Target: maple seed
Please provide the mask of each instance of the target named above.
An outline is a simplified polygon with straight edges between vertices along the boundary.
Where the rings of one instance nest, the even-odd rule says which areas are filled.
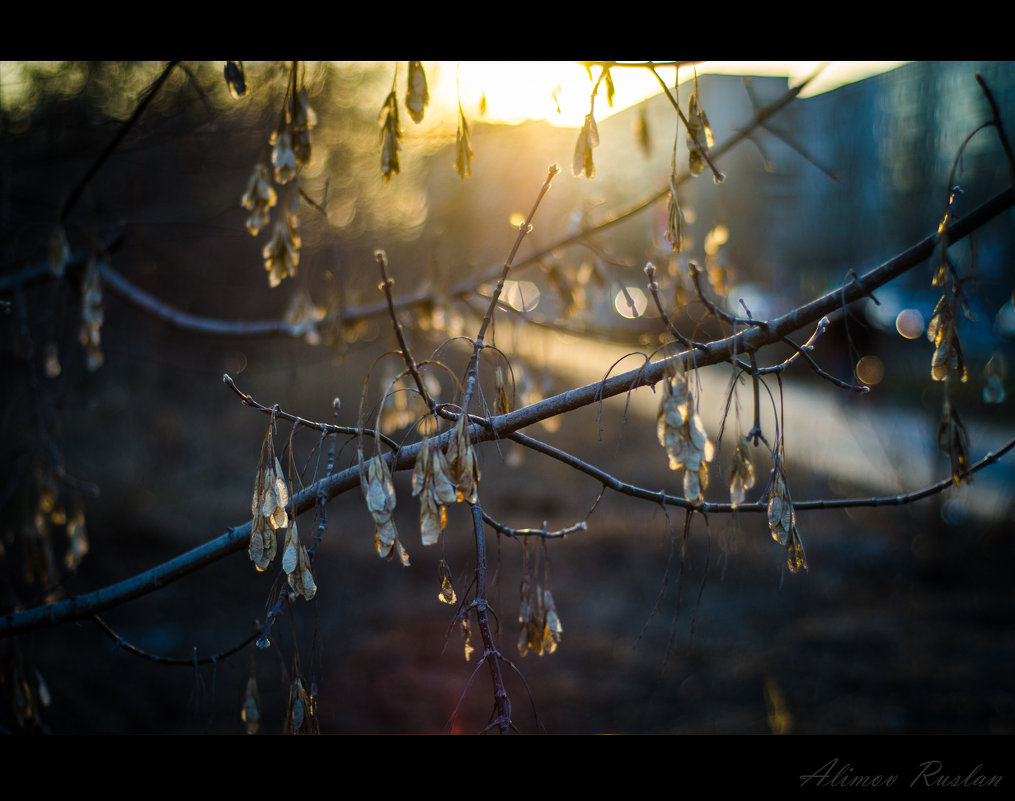
[[[560,642],[562,634],[562,626],[549,590],[544,591],[544,617],[542,645],[542,653],[551,654],[556,650]]]
[[[282,564],[283,570],[287,575],[289,584],[295,593],[308,601],[312,599],[316,593],[317,589],[311,569],[309,557],[304,546],[300,543],[297,528],[296,522],[294,519],[286,535]]]
[[[791,533],[795,526],[795,514],[782,471],[777,469],[775,474],[767,511],[768,522],[773,539],[781,545],[787,545]]]
[[[455,604],[457,600],[456,594],[453,587],[450,569],[445,560],[441,559],[439,566],[439,573],[441,588],[437,598],[443,603],[451,605]]]
[[[396,555],[404,566],[409,566],[409,556],[398,539],[393,517],[396,501],[394,487],[388,466],[379,454],[372,458],[368,464],[364,462],[362,451],[359,452],[361,487],[369,510],[375,522],[375,537],[378,553],[382,558],[391,559]]]
[[[590,113],[585,118],[583,126],[576,143],[572,165],[573,176],[578,177],[584,173],[588,179],[594,178],[595,172],[592,150],[599,145],[599,137],[598,128],[594,116]]]
[[[250,676],[247,683],[244,701],[241,710],[241,718],[246,725],[246,730],[247,734],[256,734],[260,727],[260,700],[258,687],[256,677]]]
[[[459,122],[456,137],[456,157],[455,168],[463,182],[466,177],[471,177],[471,164],[474,154],[471,144],[471,139],[468,124],[460,107],[459,112]]]
[[[313,732],[314,701],[307,693],[300,678],[296,678],[290,686],[289,705],[286,721],[285,734],[293,734],[309,733]]]
[[[701,420],[695,409],[694,397],[687,384],[687,377],[679,363],[676,374],[663,380],[663,392],[657,422],[657,438],[668,454],[670,470],[685,469],[683,485],[684,495],[690,501],[700,501],[708,484],[708,464],[714,457],[714,446],[708,438]]]
[[[429,102],[429,95],[426,77],[420,61],[409,61],[409,67],[408,82],[406,100],[406,106],[413,121],[418,124],[423,120],[425,109]]]
[[[248,553],[258,571],[266,570],[276,554],[277,542],[275,531],[281,528],[288,528],[290,520],[286,508],[289,503],[289,493],[278,459],[273,455],[269,457],[271,461],[264,468],[265,454],[273,454],[274,449],[270,428],[262,447],[262,457],[255,479],[255,486],[251,504],[252,524]]]
[[[449,468],[445,454],[438,449],[431,449],[429,439],[425,439],[421,442],[412,478],[413,495],[420,495],[421,511],[421,528],[422,542],[424,546],[436,544],[447,523],[446,504],[455,503],[458,499],[455,487],[449,476]]]
[[[949,457],[952,477],[957,486],[963,482],[970,483],[973,477],[967,473],[970,465],[968,453],[969,443],[966,429],[949,397],[946,395],[942,412],[942,417],[939,427],[938,438],[939,450]]]
[[[402,133],[399,127],[397,97],[393,90],[387,98],[381,110],[380,116],[382,117],[380,136],[382,146],[381,163],[382,172],[385,182],[389,181],[393,174],[398,174],[400,170],[398,159],[398,152]]]
[[[703,171],[708,159],[708,150],[714,146],[714,137],[704,110],[700,105],[698,98],[697,81],[695,77],[695,88],[690,98],[687,119],[687,146],[689,153],[689,170],[692,175],[698,175]]]
[[[789,570],[793,573],[807,572],[808,566],[800,537],[794,525],[790,535],[790,540],[787,546],[787,563]]]
[[[227,61],[224,70],[224,75],[227,86],[231,95],[234,99],[239,99],[247,95],[247,87],[242,62]]]
[[[731,505],[734,509],[743,502],[747,491],[753,487],[755,482],[754,470],[746,440],[742,440],[738,444],[734,456],[734,461],[730,481],[730,489]]]
[[[456,500],[475,504],[478,498],[477,486],[480,478],[480,472],[473,447],[470,443],[466,427],[466,416],[462,413],[456,423],[446,456],[449,467],[449,475],[456,487]]]
[[[241,206],[251,212],[246,222],[246,228],[255,237],[270,219],[270,209],[277,204],[277,193],[272,185],[267,166],[262,163],[256,166],[248,184],[247,189],[241,200]]]

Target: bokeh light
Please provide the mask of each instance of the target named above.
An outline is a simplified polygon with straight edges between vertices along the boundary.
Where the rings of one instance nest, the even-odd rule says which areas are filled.
[[[868,386],[873,386],[878,384],[884,379],[884,365],[882,361],[879,357],[872,355],[863,356],[857,363],[856,368],[856,374],[859,380],[864,384]]]
[[[896,318],[895,324],[897,330],[900,335],[908,339],[915,339],[920,337],[924,331],[924,319],[921,313],[915,309],[910,308],[900,311]]]
[[[628,286],[618,291],[615,296],[614,301],[614,305],[617,312],[625,318],[632,319],[640,317],[645,311],[647,307],[647,298],[645,294],[639,287],[633,286]]]
[[[540,298],[540,291],[537,285],[530,281],[506,280],[500,298],[518,312],[530,312],[537,308]]]

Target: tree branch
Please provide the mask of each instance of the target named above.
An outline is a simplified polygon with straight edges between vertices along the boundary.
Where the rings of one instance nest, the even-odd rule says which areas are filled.
[[[30,630],[84,618],[160,588],[231,553],[246,549],[252,528],[249,521],[211,541],[142,574],[97,591],[46,606],[6,615],[0,621],[0,638]],[[711,343],[692,356],[697,367],[728,361],[731,353],[753,353],[798,329],[816,322],[823,316],[865,296],[927,259],[933,251],[939,234],[932,234],[910,249],[840,289],[836,289],[769,322],[767,327],[755,327]],[[570,390],[518,410],[470,426],[469,440],[476,443],[508,435],[525,444],[524,436],[515,432],[526,426],[656,382],[664,376],[669,358],[603,381]],[[293,516],[301,514],[318,502],[322,492],[328,499],[359,485],[359,466],[353,466],[334,475],[323,478],[295,496],[290,505]],[[1014,205],[1015,190],[1009,188],[948,227],[948,242],[957,242]],[[911,503],[945,488],[953,482],[949,479],[916,493],[887,499],[800,502],[793,505],[798,510]],[[408,469],[414,465],[419,444],[386,455],[392,469]],[[994,462],[1015,446],[1015,439],[971,468],[970,473]],[[680,500],[656,493],[651,499],[679,505]],[[701,510],[726,511],[724,505],[701,505]],[[685,352],[670,358],[691,362],[691,353]],[[760,505],[743,505],[739,511],[761,511]],[[438,438],[441,447],[446,447],[451,431]]]
[[[127,301],[169,324],[191,333],[224,337],[301,336],[302,332],[281,320],[232,321],[187,313],[168,304],[141,289],[107,264],[101,264],[100,273],[105,283]],[[557,250],[579,242],[594,234],[607,230],[642,212],[667,196],[671,190],[669,182],[666,187],[640,200],[605,220],[563,237],[519,260],[514,266],[515,271],[537,264]],[[741,143],[749,140],[750,135],[794,100],[808,83],[808,79],[756,114],[748,126],[725,142],[710,150],[710,158],[716,162]],[[345,308],[329,314],[320,322],[325,325],[367,319],[391,313],[386,299],[380,302]],[[459,299],[471,295],[479,285],[497,279],[503,268],[499,265],[486,270],[479,278],[461,282],[451,287],[444,296],[449,299]],[[421,290],[393,299],[393,306],[399,310],[433,302],[433,296],[429,290]],[[37,278],[50,278],[48,264],[33,268],[32,275]],[[672,180],[674,188],[693,178],[688,171]]]

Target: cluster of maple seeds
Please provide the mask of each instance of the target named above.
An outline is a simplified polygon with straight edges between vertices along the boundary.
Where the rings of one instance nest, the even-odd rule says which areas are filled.
[[[663,381],[663,393],[657,421],[657,438],[668,453],[670,470],[685,469],[683,485],[684,497],[692,501],[700,501],[708,484],[708,464],[714,457],[714,447],[707,435],[700,417],[696,410],[694,398],[681,364],[678,360],[675,375],[669,376]]]
[[[657,435],[669,458],[669,465],[672,470],[684,469],[684,497],[693,502],[700,502],[708,483],[708,464],[714,457],[715,449],[708,437],[696,408],[688,377],[678,361],[675,374],[663,380],[663,395],[658,415]],[[781,465],[781,457],[777,461],[768,495],[768,523],[773,539],[787,549],[787,564],[791,572],[806,572],[808,567],[801,539],[796,527],[795,514]],[[739,506],[755,483],[755,473],[748,446],[748,437],[737,444],[730,476],[730,498],[732,508]]]
[[[317,117],[309,103],[305,90],[295,88],[295,77],[298,64],[293,65],[293,81],[279,123],[269,140],[271,148],[271,170],[264,162],[256,165],[240,204],[250,212],[246,224],[248,231],[255,236],[269,223],[271,210],[279,202],[275,185],[285,188],[283,202],[269,242],[261,251],[271,287],[278,286],[284,278],[295,276],[300,257],[301,239],[298,232],[298,219],[300,208],[298,177],[300,169],[310,163],[312,147],[310,130],[316,125]]]
[[[952,476],[956,484],[972,480],[967,474],[969,466],[969,444],[967,432],[952,398],[952,389],[955,382],[963,383],[968,380],[968,373],[963,356],[957,328],[957,311],[960,304],[968,317],[973,318],[961,294],[961,288],[947,250],[948,243],[947,232],[960,191],[956,188],[950,193],[947,211],[939,226],[938,235],[940,252],[938,266],[932,282],[933,287],[942,287],[942,294],[933,312],[927,327],[927,336],[935,348],[931,364],[931,376],[934,381],[943,382],[945,387],[942,415],[938,431],[938,445],[941,452],[949,457]]]
[[[550,591],[546,585],[544,561],[544,579],[541,583],[534,567],[535,560],[531,560],[526,546],[523,552],[523,571],[520,587],[520,605],[519,616],[520,630],[517,646],[520,655],[524,658],[530,651],[539,656],[551,654],[557,649],[562,637],[562,625]]]
[[[272,435],[270,428],[262,449],[262,457],[257,472],[251,508],[252,514],[251,536],[248,548],[248,554],[258,571],[266,571],[277,553],[277,531],[285,530],[283,558],[283,569],[294,592],[309,601],[315,596],[317,588],[312,572],[309,556],[304,546],[300,543],[295,518],[290,516],[287,509],[290,500],[288,488],[279,461],[275,455]]]
[[[476,503],[478,496],[478,485],[480,474],[474,448],[469,440],[466,415],[461,415],[454,427],[449,445],[446,453],[432,446],[431,438],[426,438],[420,443],[412,478],[413,495],[421,497],[420,527],[423,546],[436,545],[446,525],[446,505],[458,502]],[[365,460],[361,449],[359,454],[361,486],[368,508],[375,523],[375,536],[378,553],[382,558],[393,559],[396,555],[404,566],[409,566],[408,554],[398,538],[393,516],[396,505],[396,497],[389,467],[379,452],[369,460]]]
[[[781,466],[777,464],[774,472],[767,513],[770,530],[775,541],[787,549],[787,565],[792,573],[806,572],[808,567],[801,539],[796,526],[795,513]]]

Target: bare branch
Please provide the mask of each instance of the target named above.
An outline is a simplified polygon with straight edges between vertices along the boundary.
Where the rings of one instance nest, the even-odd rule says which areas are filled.
[[[140,101],[132,114],[122,125],[113,139],[90,166],[85,174],[73,188],[61,208],[59,218],[62,223],[66,221],[84,190],[130,131],[137,123],[150,103],[158,94],[163,85],[179,62],[171,60],[154,83],[145,90]]]

